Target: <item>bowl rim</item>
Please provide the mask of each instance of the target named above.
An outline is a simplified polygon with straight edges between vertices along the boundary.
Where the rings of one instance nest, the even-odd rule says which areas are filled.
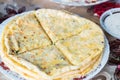
[[[105,26],[105,22],[104,22],[107,17],[111,15],[116,13],[120,13],[120,8],[114,8],[110,9],[106,11],[101,15],[100,20],[100,24],[103,29],[109,34],[114,37],[118,39],[120,39],[120,35],[114,33],[114,32],[107,30],[109,29]]]

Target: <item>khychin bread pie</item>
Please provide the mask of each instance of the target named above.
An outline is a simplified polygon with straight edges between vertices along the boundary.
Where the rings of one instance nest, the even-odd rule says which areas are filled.
[[[58,40],[60,41],[56,42],[56,45],[63,53],[73,65],[82,65],[86,63],[90,63],[86,61],[91,61],[92,59],[93,58],[99,55],[103,52],[104,48],[104,36],[102,30],[98,27],[97,26],[97,25],[91,22],[92,23],[87,24],[87,27],[89,28],[82,30],[84,31],[80,31],[82,32],[76,35],[71,37],[70,37],[64,40]]]
[[[32,11],[25,14],[20,15],[16,17],[7,24],[4,29],[1,41],[1,51],[2,51],[1,55],[3,60],[7,65],[10,69],[18,73],[24,77],[29,80],[70,80],[74,78],[78,78],[82,76],[86,76],[91,71],[95,68],[97,67],[101,60],[104,48],[104,35],[103,31],[99,28],[99,26],[92,22],[88,20],[70,13],[65,11],[56,10],[50,9],[40,9],[36,11]]]
[[[34,14],[34,11],[27,14],[28,15],[23,15],[23,16],[18,18],[15,23],[11,24],[10,27],[11,27],[8,31],[4,31],[8,33],[6,34],[5,39],[5,43],[8,49],[7,49],[10,55],[11,54],[19,54],[19,53],[27,51],[35,48],[42,47],[46,46],[51,44],[51,41],[50,41],[48,36],[44,32],[36,18]]]
[[[74,15],[73,14],[68,12],[55,10],[47,9],[48,10],[44,9],[39,9],[41,10],[36,11],[36,15],[41,24],[43,28],[49,36],[53,42],[55,42],[62,39],[65,39],[71,36],[75,35],[79,33],[83,30],[87,28],[87,27],[86,25],[90,22],[83,18],[78,18],[78,16]]]

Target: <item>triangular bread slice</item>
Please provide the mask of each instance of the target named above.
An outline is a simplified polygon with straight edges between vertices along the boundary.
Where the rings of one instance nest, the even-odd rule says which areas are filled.
[[[101,29],[95,24],[91,22],[92,23],[88,25],[89,27],[88,29],[84,30],[79,34],[71,37],[64,40],[59,40],[56,44],[56,45],[59,49],[67,58],[73,65],[82,65],[88,62],[89,61],[93,59],[91,58],[97,57],[95,56],[101,55],[102,51],[103,53],[104,47],[104,35]]]
[[[17,55],[17,57],[21,58],[35,65],[42,71],[46,73],[47,75],[52,76],[56,74],[58,74],[62,73],[61,69],[65,72],[66,69],[70,67],[68,66],[72,66],[66,59],[62,53],[54,46],[53,45],[48,47],[36,49],[31,51],[26,52],[22,54]],[[28,66],[27,63],[26,65]]]
[[[5,26],[9,28],[10,26],[10,29],[8,29],[6,35],[4,36],[5,40],[5,44],[7,48],[8,51],[7,52],[11,54],[17,54],[30,50],[41,47],[47,46],[51,44],[51,42],[49,38],[46,34],[37,20],[35,16],[34,11],[30,12],[28,14],[24,14],[22,15],[18,18],[16,20],[13,24]],[[4,31],[6,32],[5,29]]]
[[[14,70],[13,67],[12,68],[13,65],[14,67],[14,68],[17,67],[17,70],[23,71],[24,75],[29,75],[28,78],[30,78],[30,76],[35,78],[33,79],[36,80],[40,80],[38,79],[48,80],[52,80],[49,78],[50,77],[45,74],[42,74],[40,75],[41,72],[39,70],[36,66],[28,62],[23,60],[25,62],[31,65],[32,66],[25,67],[27,66],[22,65],[21,62],[17,62],[17,60],[13,59],[17,57],[16,56],[8,54],[7,52],[7,48],[5,44],[5,40],[4,36],[6,36],[6,31],[8,31],[11,27],[8,25],[13,24],[14,24],[15,20],[16,22],[17,17],[15,18],[11,21],[9,22],[7,26],[6,26],[2,35],[1,42],[0,46],[1,44],[0,48],[2,60],[6,63],[9,63],[11,65],[12,65],[12,66],[11,66],[7,66],[12,69],[11,70],[16,72],[18,72]]]
[[[64,11],[49,9],[41,9],[36,11],[36,16],[40,22],[40,24],[41,24],[43,28],[49,36],[54,43],[59,40],[68,38],[69,37],[75,35],[79,33],[83,30],[87,28],[86,24],[89,24],[89,21],[81,17],[79,17],[76,15],[74,15],[70,13]]]

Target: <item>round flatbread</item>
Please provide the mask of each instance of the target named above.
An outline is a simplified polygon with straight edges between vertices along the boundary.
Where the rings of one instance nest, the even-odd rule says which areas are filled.
[[[99,28],[99,26],[92,22],[88,20],[78,16],[72,14],[68,12],[58,10],[48,9],[41,9],[36,11],[32,11],[26,14],[21,15],[15,18],[5,26],[2,37],[1,42],[2,58],[8,66],[12,70],[20,74],[26,78],[26,79],[33,80],[69,80],[78,77],[87,75],[92,70],[97,67],[100,62],[102,54],[103,54],[104,46],[104,35],[103,31]]]

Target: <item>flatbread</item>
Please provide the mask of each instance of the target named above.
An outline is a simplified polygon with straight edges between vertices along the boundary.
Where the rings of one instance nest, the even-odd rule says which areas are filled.
[[[10,24],[14,24],[17,18],[15,18],[9,22],[7,26],[5,27],[4,31],[3,30],[2,39],[1,39],[1,46],[0,46],[0,50],[1,50],[1,56],[3,61],[7,62],[15,67],[19,68],[17,70],[24,71],[24,73],[27,75],[28,74],[28,75],[30,74],[31,76],[34,76],[34,79],[35,77],[38,78],[39,77],[39,79],[38,79],[39,80],[39,79],[43,79],[43,80],[51,80],[49,79],[49,76],[43,74],[40,74],[41,73],[37,67],[26,61],[28,61],[22,60],[24,63],[27,63],[27,64],[30,65],[26,67],[26,66],[23,65],[23,64],[21,64],[21,62],[17,62],[17,60],[13,59],[16,58],[16,56],[8,54],[7,51],[8,50],[5,42],[6,31],[8,31],[11,27],[9,27]],[[18,72],[13,69],[11,69],[12,71]],[[38,77],[36,77],[38,73],[39,75]],[[11,68],[12,66],[7,66]],[[36,78],[35,80],[37,80]],[[47,79],[44,78],[47,78]],[[40,75],[42,75],[40,76]],[[19,60],[18,60],[19,61]],[[26,77],[25,77],[26,78]]]
[[[38,49],[23,53],[23,54],[18,55],[18,57],[22,58],[28,61],[28,62],[32,62],[31,63],[38,66],[40,70],[51,76],[56,74],[57,72],[58,74],[63,72],[59,70],[63,69],[64,72],[67,67],[69,68],[69,66],[72,66],[61,53],[55,46],[49,46],[49,47]]]
[[[7,49],[9,54],[17,54],[33,49],[41,47],[47,46],[51,44],[51,42],[48,37],[44,31],[41,27],[41,26],[37,20],[34,14],[34,10],[33,12],[31,12],[28,14],[26,14],[18,18],[13,24],[9,25],[12,28],[8,30],[6,35],[5,38],[5,43],[8,49]]]
[[[36,10],[36,15],[41,24],[43,28],[49,36],[53,42],[55,42],[62,39],[65,39],[71,36],[75,35],[79,33],[83,30],[87,28],[87,27],[86,25],[90,22],[85,19],[80,17],[79,17],[75,15],[73,15],[67,12],[63,11],[54,10],[48,9],[41,9],[37,11]]]
[[[95,59],[88,64],[84,66],[84,69],[82,69],[72,70],[64,73],[56,77],[55,76],[55,80],[62,80],[60,79],[65,80],[63,79],[67,80],[70,80],[74,78],[86,77],[85,76],[85,74],[89,73],[91,70],[96,68],[101,60],[102,56],[96,56],[98,57],[94,58]]]
[[[103,52],[104,48],[104,35],[102,31],[98,26],[93,23],[90,24],[88,24],[88,29],[84,30],[79,34],[72,37],[68,38],[64,40],[59,40],[56,44],[56,45],[66,57],[73,65],[84,65],[85,63],[89,63],[87,62],[93,60],[91,59],[99,55]]]
[[[47,9],[41,9],[37,11],[33,11],[23,15],[18,16],[8,23],[3,32],[3,33],[1,41],[1,55],[3,60],[8,66],[12,70],[20,74],[24,77],[29,80],[69,80],[75,78],[75,77],[84,76],[90,72],[94,67],[98,66],[99,63],[104,49],[104,35],[101,29],[94,23],[90,21],[72,14],[67,12],[57,10]]]
[[[58,76],[66,72],[68,72],[72,70],[76,70],[80,68],[81,72],[82,71],[87,68],[83,66],[85,66],[86,65],[78,66],[74,66],[68,62],[61,52],[54,46],[49,46],[49,47],[38,49],[37,49],[30,51],[26,52],[22,54],[17,55],[16,59],[13,55],[12,58],[13,59],[21,64],[31,69],[32,68],[30,68],[31,64],[25,62],[24,60],[25,60],[33,64],[34,65],[36,65],[39,69],[41,73],[46,73],[47,75],[52,77],[53,78]],[[88,62],[91,63],[92,63],[94,59],[92,59],[91,62]],[[96,56],[97,59],[99,56]],[[88,63],[87,63],[86,63],[87,66]],[[35,69],[34,71],[36,71]],[[28,66],[29,64],[29,67]]]

